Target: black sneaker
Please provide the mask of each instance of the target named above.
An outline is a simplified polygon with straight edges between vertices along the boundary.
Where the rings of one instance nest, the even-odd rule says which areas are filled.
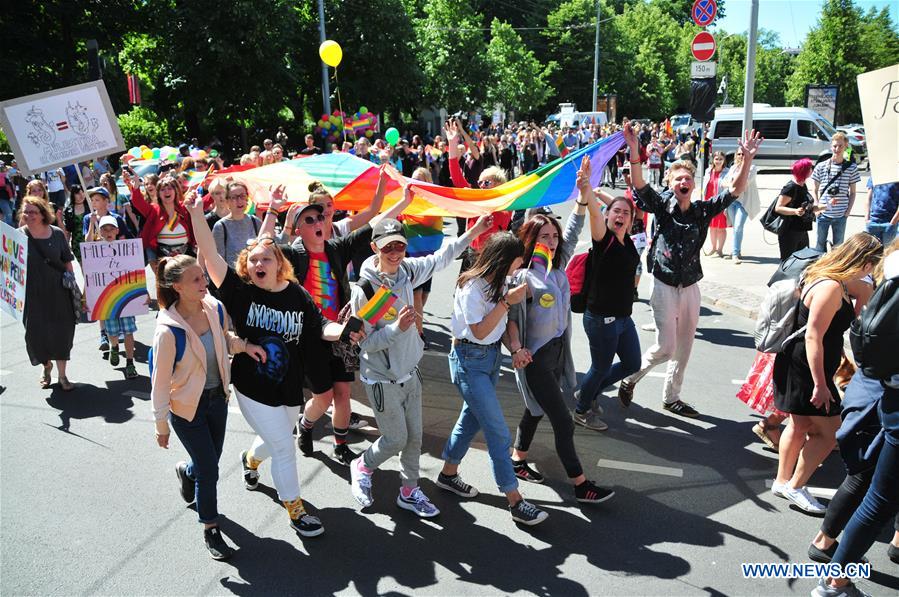
[[[360,417],[357,413],[351,412],[348,429],[353,430],[357,430],[369,426],[369,421]]]
[[[830,548],[823,550],[810,543],[807,554],[810,560],[821,563],[830,563],[835,553],[838,546],[838,542],[834,541]]]
[[[296,518],[291,518],[290,526],[298,533],[305,537],[313,537],[318,536],[324,533],[324,528],[320,520],[315,516],[309,514],[303,510],[301,514]]]
[[[346,444],[338,444],[334,446],[333,456],[336,461],[345,466],[349,466],[354,459],[358,457],[358,454],[354,453]]]
[[[548,516],[546,512],[541,510],[523,499],[521,499],[518,503],[513,506],[509,506],[510,512],[514,521],[530,526],[536,525],[545,520]]]
[[[213,559],[221,561],[226,560],[232,556],[234,550],[225,541],[218,527],[204,528],[204,539],[206,547]]]
[[[513,460],[513,466],[516,477],[522,480],[537,484],[540,484],[544,482],[545,478],[541,473],[531,467],[526,460],[517,461]]]
[[[114,367],[118,366],[120,362],[120,354],[117,346],[110,348],[109,355],[109,364]]]
[[[575,496],[577,501],[583,503],[601,503],[611,498],[615,495],[614,491],[610,489],[599,487],[589,480],[586,480],[575,487]]]
[[[478,490],[462,480],[459,474],[448,476],[440,473],[435,483],[437,487],[451,492],[462,497],[471,498],[478,496]]]
[[[623,407],[629,407],[633,399],[633,394],[636,384],[621,381],[619,387],[618,394],[618,398]]]
[[[313,445],[312,432],[311,430],[306,430],[300,423],[299,428],[299,432],[297,438],[297,445],[302,454],[307,457],[312,456],[314,449]]]
[[[180,483],[179,491],[182,498],[188,504],[193,503],[195,499],[195,492],[196,482],[188,476],[186,471],[187,463],[183,461],[181,461],[176,464],[176,474]]]
[[[101,331],[100,338],[98,347],[100,351],[108,351],[110,347],[109,341],[106,333]]]
[[[247,457],[248,451],[244,450],[241,454],[241,462],[243,470],[243,477],[246,490],[255,490],[258,486],[259,475],[258,470],[250,467],[247,462]]]
[[[899,564],[899,547],[895,546],[891,543],[888,547],[887,553],[890,560],[894,563]]]
[[[678,400],[672,403],[663,403],[663,408],[668,411],[678,415],[690,418],[695,418],[699,416],[699,412],[695,410],[692,406],[680,400]]]

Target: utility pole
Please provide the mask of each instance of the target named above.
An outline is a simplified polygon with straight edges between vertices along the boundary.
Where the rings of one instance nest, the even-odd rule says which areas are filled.
[[[759,0],[751,0],[751,13],[749,35],[747,50],[745,74],[743,131],[748,131],[752,129],[753,117],[754,86],[755,74],[756,51],[758,28],[758,22]]]
[[[596,18],[595,46],[594,55],[593,91],[592,98],[592,104],[590,112],[594,112],[597,110],[597,106],[599,59],[599,47],[600,25],[601,4],[600,0],[596,0],[596,7],[597,11]]]
[[[328,66],[322,61],[322,84],[323,114],[331,114],[330,100],[329,77]],[[318,0],[319,24],[320,44],[326,42],[324,7],[323,0]]]

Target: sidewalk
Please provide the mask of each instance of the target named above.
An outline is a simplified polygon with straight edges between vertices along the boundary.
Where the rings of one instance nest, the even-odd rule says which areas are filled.
[[[776,236],[764,230],[759,222],[760,218],[772,201],[776,200],[780,190],[790,179],[789,174],[773,173],[764,173],[757,176],[761,205],[761,210],[757,218],[745,224],[742,251],[743,263],[737,266],[732,260],[702,256],[704,279],[700,282],[703,304],[754,319],[758,316],[758,307],[766,292],[768,280],[779,264],[779,253]],[[856,201],[847,226],[846,237],[864,230],[863,204],[866,200],[868,172],[864,172],[861,181],[856,186]],[[732,229],[728,229],[728,236],[725,245],[725,254],[731,254],[733,233]],[[815,244],[815,229],[809,232],[811,246]]]

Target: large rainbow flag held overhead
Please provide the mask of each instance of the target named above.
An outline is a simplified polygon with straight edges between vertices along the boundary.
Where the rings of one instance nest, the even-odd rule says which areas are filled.
[[[562,203],[578,196],[575,180],[582,158],[588,157],[591,164],[591,184],[595,187],[600,185],[604,167],[624,143],[623,134],[619,132],[545,165],[527,174],[490,189],[457,189],[405,178],[392,167],[388,168],[390,179],[386,185],[385,208],[402,199],[404,187],[409,187],[415,195],[413,203],[404,213],[417,216],[450,216],[475,217],[498,211],[525,209]],[[285,185],[288,202],[306,202],[308,198],[308,183],[319,180],[334,196],[336,208],[357,211],[368,207],[375,193],[380,175],[378,167],[371,162],[345,153],[331,153],[303,158],[226,174],[235,179],[244,181],[249,186],[252,200],[261,209],[267,207],[269,190],[279,185]]]

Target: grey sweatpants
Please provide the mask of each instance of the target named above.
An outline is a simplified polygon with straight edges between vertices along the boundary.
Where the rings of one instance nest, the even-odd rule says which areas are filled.
[[[422,437],[422,388],[420,374],[416,371],[410,380],[402,384],[363,384],[370,404],[373,409],[381,436],[363,453],[363,463],[369,469],[374,470],[395,455],[400,454],[400,473],[403,486],[415,488],[418,484]]]

